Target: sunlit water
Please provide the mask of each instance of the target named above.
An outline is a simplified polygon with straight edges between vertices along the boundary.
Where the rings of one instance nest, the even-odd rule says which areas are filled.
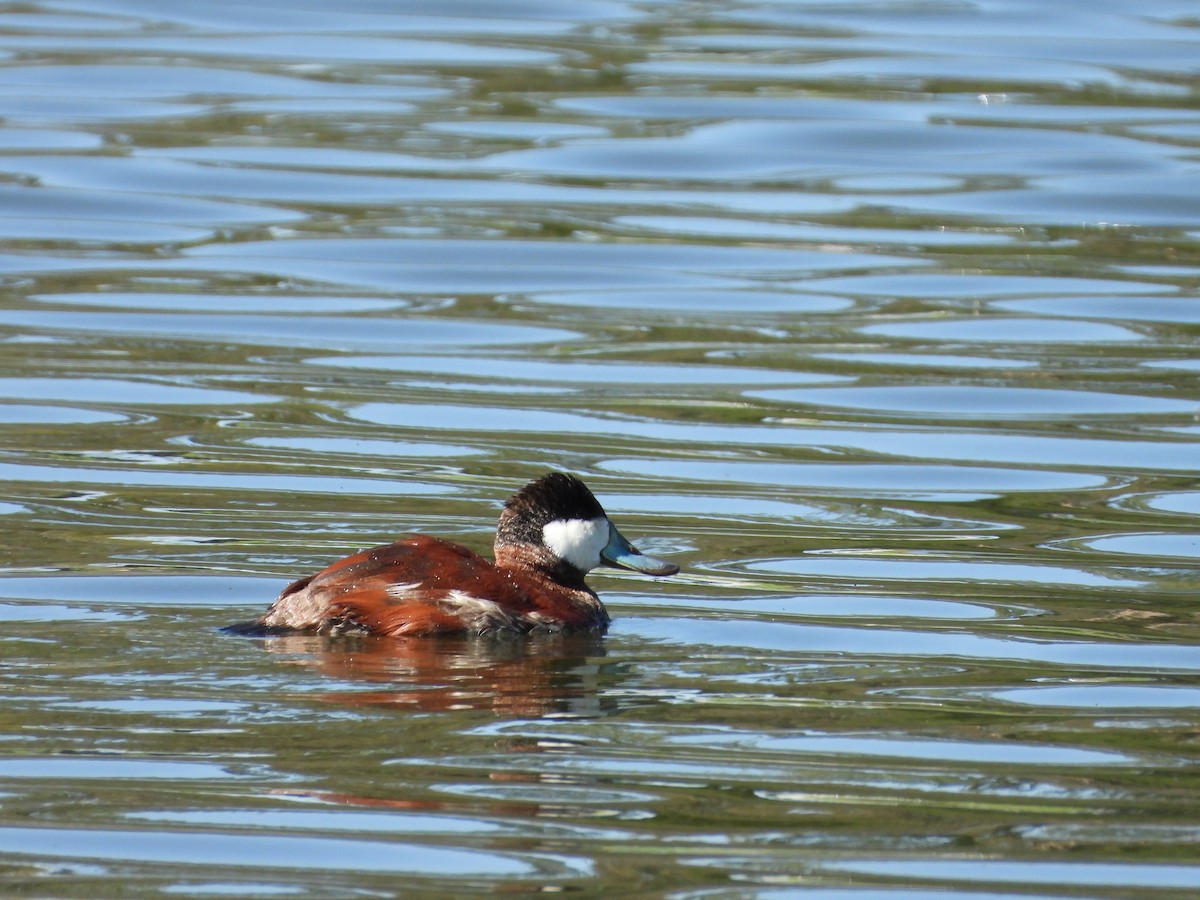
[[[4,568],[0,584],[0,894],[65,897],[364,897],[568,891],[577,896],[837,900],[1193,897],[1200,882],[1200,627],[1200,294],[1200,22],[1194,2],[607,2],[229,3],[53,0],[0,6],[0,429]],[[347,552],[417,530],[487,548],[500,501],[550,467],[581,472],[631,539],[685,568],[671,580],[596,574],[616,621],[607,637],[397,642],[234,638],[218,628],[259,613],[287,581]]]

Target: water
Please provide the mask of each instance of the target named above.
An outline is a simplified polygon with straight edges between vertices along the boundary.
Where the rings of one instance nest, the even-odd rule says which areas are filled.
[[[371,897],[568,891],[581,896],[838,900],[1193,897],[1200,882],[1196,732],[1200,724],[1200,490],[1200,294],[1200,36],[1194,3],[644,3],[237,3],[50,0],[0,9],[0,474],[4,553],[0,575],[0,894],[66,897]],[[302,636],[250,641],[218,630],[259,613],[286,582],[354,549],[420,530],[487,548],[500,501],[549,467],[580,472],[638,546],[685,567],[673,580],[596,574],[616,621],[608,636],[338,643]]]

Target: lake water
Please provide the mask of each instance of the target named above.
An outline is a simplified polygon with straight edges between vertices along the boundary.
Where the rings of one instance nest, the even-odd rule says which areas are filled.
[[[1196,897],[1200,871],[1200,16],[1194,2],[931,2],[420,0],[408,2],[41,0],[0,7],[0,516],[5,544],[0,577],[0,895],[52,897],[375,897],[569,892],[572,896],[837,900]],[[418,530],[488,549],[500,502],[548,468],[581,473],[631,540],[685,568],[676,579],[595,573],[615,620],[608,636],[402,642],[234,637],[218,629],[260,613],[285,583],[351,551]]]

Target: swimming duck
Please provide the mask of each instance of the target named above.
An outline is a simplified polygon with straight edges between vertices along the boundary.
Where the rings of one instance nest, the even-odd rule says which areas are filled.
[[[331,634],[352,632],[391,636],[410,636],[459,633],[604,630],[611,619],[596,593],[585,584],[584,575],[603,564],[658,576],[675,575],[679,566],[640,553],[620,534],[590,490],[575,476],[557,472],[535,479],[506,501],[498,525],[494,544],[495,564],[459,544],[427,536],[415,536],[354,554],[287,586],[254,626],[263,633],[298,631]]]

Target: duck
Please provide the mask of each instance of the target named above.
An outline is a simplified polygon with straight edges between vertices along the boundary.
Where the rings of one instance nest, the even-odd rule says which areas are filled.
[[[345,557],[317,573],[290,583],[260,618],[245,627],[258,634],[305,633],[336,635],[347,633],[397,637],[463,634],[606,631],[611,617],[599,597],[583,580],[594,568],[605,565],[655,576],[670,576],[680,571],[677,565],[639,552],[616,528],[590,489],[575,475],[553,471],[528,483],[505,502],[496,528],[493,563],[461,544],[425,535],[410,536]]]

